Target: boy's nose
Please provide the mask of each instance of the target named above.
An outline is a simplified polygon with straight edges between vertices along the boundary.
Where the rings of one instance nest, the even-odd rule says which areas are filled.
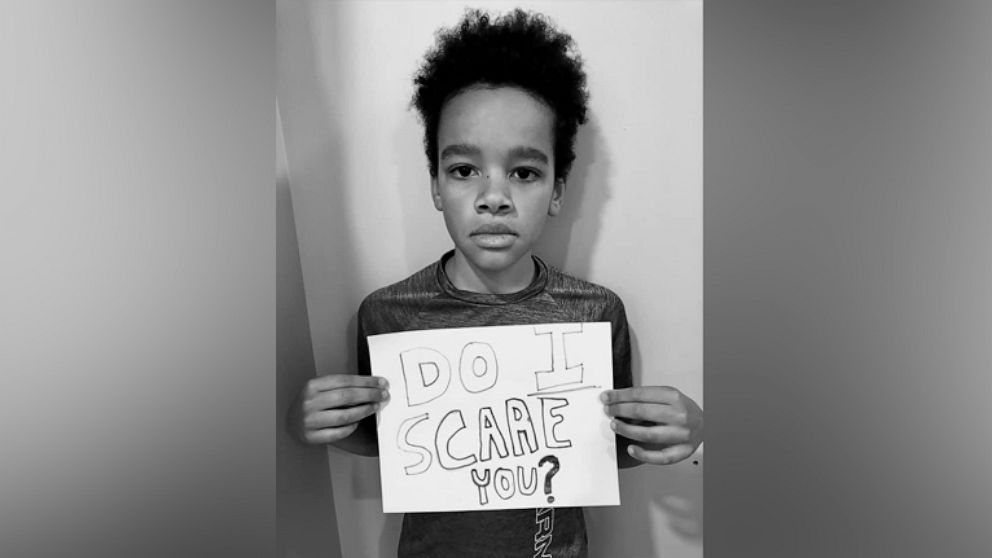
[[[482,181],[483,186],[476,201],[476,210],[481,213],[491,213],[495,215],[505,214],[511,212],[513,208],[512,200],[508,185],[505,181],[487,174]]]

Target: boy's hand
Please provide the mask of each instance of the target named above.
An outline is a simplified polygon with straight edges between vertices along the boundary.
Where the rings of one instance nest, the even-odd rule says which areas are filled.
[[[384,378],[373,376],[364,376],[349,374],[331,374],[310,379],[294,403],[290,413],[289,422],[290,428],[299,439],[310,444],[327,444],[339,441],[351,435],[357,428],[362,419],[376,412],[389,395],[387,382]]]
[[[655,464],[671,464],[685,459],[694,453],[702,441],[703,412],[694,401],[675,388],[662,386],[642,386],[632,388],[604,391],[601,397],[606,415],[614,417],[611,426],[617,434],[642,444],[628,446],[628,452],[633,458],[643,462]]]

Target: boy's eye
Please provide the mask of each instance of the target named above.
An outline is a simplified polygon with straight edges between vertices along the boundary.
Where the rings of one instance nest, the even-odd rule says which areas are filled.
[[[449,169],[449,173],[456,178],[465,179],[469,178],[475,173],[475,169],[470,166],[464,165],[458,165]]]
[[[526,182],[532,182],[537,180],[542,176],[539,172],[533,169],[525,168],[519,168],[515,170],[510,174],[519,180]]]

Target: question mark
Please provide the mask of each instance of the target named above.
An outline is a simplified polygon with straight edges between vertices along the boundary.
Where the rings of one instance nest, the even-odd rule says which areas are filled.
[[[554,496],[550,495],[552,489],[551,487],[552,479],[559,470],[560,468],[560,463],[557,457],[553,455],[548,455],[541,458],[538,465],[538,469],[547,462],[552,463],[552,468],[546,473],[544,488],[544,493],[548,495],[547,499],[548,503],[553,503],[555,500]]]

